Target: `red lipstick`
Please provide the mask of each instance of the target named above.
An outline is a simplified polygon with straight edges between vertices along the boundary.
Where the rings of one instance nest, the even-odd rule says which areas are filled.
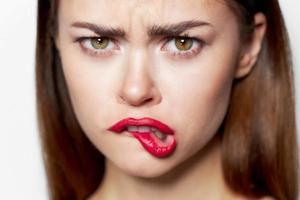
[[[120,134],[126,131],[128,132],[138,140],[144,148],[146,150],[151,154],[156,157],[166,157],[173,153],[176,147],[176,141],[174,135],[174,131],[167,125],[157,120],[148,117],[146,118],[137,119],[133,118],[128,118],[121,120],[112,126],[107,130]]]

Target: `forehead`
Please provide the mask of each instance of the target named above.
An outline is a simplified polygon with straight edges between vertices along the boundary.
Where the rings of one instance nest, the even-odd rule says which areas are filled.
[[[61,0],[59,7],[59,16],[65,21],[88,21],[94,23],[108,24],[111,26],[121,26],[129,30],[131,26],[142,25],[146,26],[159,23],[170,23],[194,19],[200,19],[212,23],[212,24],[225,21],[234,15],[223,0]]]

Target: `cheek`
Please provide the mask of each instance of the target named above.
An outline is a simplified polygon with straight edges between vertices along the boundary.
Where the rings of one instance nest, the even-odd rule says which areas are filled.
[[[107,80],[111,79],[112,76],[117,79],[113,72],[103,70],[103,68],[96,63],[87,60],[82,57],[78,58],[72,57],[72,51],[65,47],[63,52],[61,52],[62,62],[63,69],[67,85],[71,100],[72,106],[79,123],[83,129],[86,134],[90,137],[94,134],[98,134],[100,129],[103,124],[109,124],[109,117],[113,115],[113,114],[107,105],[111,102],[113,92],[113,82],[108,82]]]
[[[188,74],[182,73],[176,77],[176,81],[174,80],[171,88],[168,92],[170,97],[168,100],[168,107],[173,108],[175,124],[181,124],[181,126],[177,126],[177,129],[179,140],[183,142],[177,146],[182,149],[182,151],[189,155],[196,152],[208,142],[216,133],[223,120],[226,113],[230,97],[233,78],[233,71],[235,64],[234,59],[228,59],[234,57],[230,56],[226,57],[227,59],[219,59],[220,62],[215,62],[215,59],[211,59],[198,66],[198,70]]]

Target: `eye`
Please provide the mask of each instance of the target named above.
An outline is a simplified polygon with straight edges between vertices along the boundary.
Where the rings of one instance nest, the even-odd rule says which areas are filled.
[[[85,53],[91,56],[97,57],[101,57],[108,56],[112,55],[115,51],[120,49],[117,42],[113,39],[108,37],[81,37],[77,39],[74,41],[79,43],[81,48],[84,52]]]
[[[193,41],[194,43],[193,39],[189,38],[179,38],[181,37],[173,39],[175,40],[175,45],[178,50],[182,51],[186,51],[190,49],[191,49],[192,45],[193,47]]]
[[[161,49],[164,52],[168,55],[172,57],[179,58],[191,58],[196,56],[199,54],[205,43],[204,41],[200,39],[187,36],[175,36],[177,37],[172,37],[168,39]]]
[[[103,49],[107,48],[107,47],[109,44],[109,39],[106,37],[101,37],[97,38],[91,38],[89,42],[90,42],[90,43],[94,49]]]

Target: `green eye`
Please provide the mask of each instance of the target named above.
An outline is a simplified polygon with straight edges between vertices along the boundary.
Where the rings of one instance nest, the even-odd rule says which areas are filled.
[[[103,49],[107,48],[107,47],[109,43],[109,38],[105,37],[99,37],[95,38],[91,38],[91,41],[90,42],[93,48],[96,49]]]
[[[175,38],[175,44],[176,48],[180,50],[181,51],[187,51],[191,49],[193,45],[193,40],[192,38],[178,37],[179,38]]]

